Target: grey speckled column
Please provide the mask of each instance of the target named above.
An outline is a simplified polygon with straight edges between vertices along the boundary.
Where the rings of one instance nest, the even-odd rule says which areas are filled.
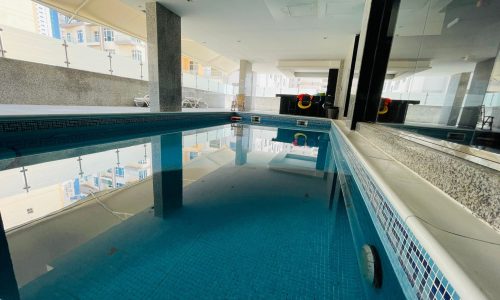
[[[182,106],[181,63],[181,21],[180,17],[157,2],[146,3],[147,29],[148,59],[149,75],[149,92],[151,103],[151,112],[168,112],[181,111]]]
[[[487,90],[495,61],[495,57],[488,59],[477,63],[474,70],[468,93],[465,100],[464,107],[463,107],[458,127],[475,128],[479,118],[480,112],[480,107],[483,103],[484,97]]]
[[[462,106],[466,92],[468,83],[470,78],[470,73],[459,73],[451,76],[448,85],[446,92],[445,100],[441,111],[440,116],[438,123],[451,126],[455,126],[457,122]]]

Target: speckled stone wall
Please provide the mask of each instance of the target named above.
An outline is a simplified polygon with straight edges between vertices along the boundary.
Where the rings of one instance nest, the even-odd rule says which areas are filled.
[[[468,209],[475,215],[488,223],[500,232],[500,172],[425,146],[398,136],[397,131],[380,125],[361,124],[358,131],[372,143],[411,169],[425,179],[446,193]]]
[[[180,17],[166,8],[158,2],[148,2],[146,6],[147,39],[148,51],[149,91],[151,102],[151,112],[170,112],[181,111],[182,107],[182,86],[181,82],[182,78],[181,69],[181,21]]]
[[[60,105],[81,105],[104,106],[134,106],[133,98],[148,93],[148,82],[144,81],[109,75],[68,68],[2,58],[0,62],[0,104]]]

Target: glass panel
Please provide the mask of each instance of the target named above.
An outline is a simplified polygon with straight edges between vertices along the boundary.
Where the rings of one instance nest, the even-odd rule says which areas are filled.
[[[402,0],[398,16],[391,54],[382,97],[391,99],[381,101],[378,122],[389,123],[399,128],[410,129],[424,135],[493,151],[499,151],[500,113],[498,98],[499,88],[499,71],[498,57],[500,38],[500,20],[497,15],[500,10],[500,1],[478,1]],[[456,139],[455,133],[460,133],[463,139]]]

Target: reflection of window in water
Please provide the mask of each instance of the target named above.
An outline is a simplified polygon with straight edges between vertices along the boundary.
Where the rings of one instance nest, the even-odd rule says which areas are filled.
[[[226,148],[230,148],[231,140],[233,137],[230,126],[225,126],[223,127],[218,127],[217,129],[207,130],[190,131],[189,133],[183,135],[183,163],[187,163],[196,158],[208,153],[211,153]]]
[[[0,171],[0,208],[5,228],[8,229],[47,215],[80,201],[97,192],[119,188],[138,181],[146,179],[152,173],[150,160],[151,156],[151,144],[142,144],[119,149],[120,153],[120,167],[116,166],[117,162],[116,149],[107,151],[25,166],[25,167]]]

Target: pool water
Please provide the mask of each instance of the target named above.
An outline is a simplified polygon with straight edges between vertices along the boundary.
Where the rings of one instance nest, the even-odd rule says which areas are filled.
[[[134,299],[265,298],[364,299],[365,294],[346,208],[342,199],[331,202],[332,149],[327,132],[316,132],[293,128],[273,128],[244,125],[232,126],[228,125],[131,141],[127,146],[116,149],[111,145],[103,145],[106,151],[70,157],[26,166],[27,172],[15,169],[17,178],[10,177],[12,170],[3,170],[0,175],[10,179],[10,186],[18,188],[0,199],[2,215],[18,210],[18,218],[7,218],[10,226],[7,236],[22,299]],[[41,212],[35,208],[31,217],[21,216],[34,201],[47,210]],[[43,198],[55,185],[59,188],[60,195],[55,206],[53,197]],[[59,170],[52,180],[47,179],[47,170]],[[21,197],[24,205],[5,205]],[[22,190],[23,186],[30,186],[30,191]],[[30,193],[38,196],[29,200]]]

